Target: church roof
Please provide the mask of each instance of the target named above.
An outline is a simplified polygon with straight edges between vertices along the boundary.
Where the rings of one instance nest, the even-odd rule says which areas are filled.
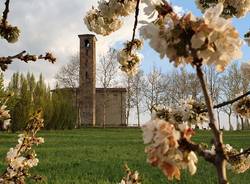
[[[125,92],[128,90],[125,88],[106,88],[106,91],[109,92]],[[96,91],[104,91],[104,88],[96,88]]]
[[[127,92],[127,89],[125,88],[106,88],[106,91],[109,92]],[[53,92],[59,91],[60,90],[69,91],[77,89],[80,89],[78,88],[60,88],[51,90]],[[96,91],[99,92],[103,92],[104,90],[104,88],[96,88]]]

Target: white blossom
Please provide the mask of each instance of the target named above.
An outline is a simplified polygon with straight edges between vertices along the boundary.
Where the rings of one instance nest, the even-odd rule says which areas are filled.
[[[155,21],[151,22],[142,21],[142,26],[140,29],[140,34],[144,39],[149,40],[149,44],[155,51],[159,53],[161,58],[168,57],[171,62],[174,62],[175,66],[186,64],[196,65],[197,60],[195,57],[199,57],[201,64],[215,65],[218,71],[223,71],[228,64],[234,60],[239,59],[242,55],[241,50],[242,42],[237,31],[232,25],[230,20],[220,17],[223,11],[223,4],[219,3],[214,7],[207,9],[202,19],[197,19],[191,12],[185,15],[180,17],[170,9],[165,9],[170,13],[159,15]],[[165,6],[161,5],[164,10]],[[195,52],[197,54],[190,54]],[[189,34],[193,32],[193,34]]]
[[[196,164],[198,160],[194,152],[187,151],[183,150],[182,151],[178,149],[179,147],[178,140],[180,140],[181,136],[189,140],[191,138],[190,129],[187,125],[184,126],[180,129],[176,129],[174,125],[164,120],[155,118],[157,119],[152,120],[142,126],[143,135],[144,143],[149,145],[144,149],[147,154],[147,160],[150,164],[154,166],[158,166],[163,172],[169,180],[175,179],[180,179],[180,169],[188,169],[191,175],[195,174],[196,170]]]
[[[117,53],[117,59],[118,61],[121,65],[121,70],[125,72],[129,75],[134,75],[137,73],[141,59],[141,55],[138,52],[139,48],[140,50],[142,46],[142,42],[138,39],[133,39],[135,40],[126,43],[124,48]]]
[[[33,159],[29,159],[24,163],[30,168],[31,168],[38,165],[39,160],[36,158],[31,158]]]
[[[154,121],[149,121],[149,122],[143,125],[142,128],[143,134],[143,138],[144,144],[148,144],[148,143],[152,142],[154,135],[155,126]]]
[[[39,160],[36,158],[36,154],[32,147],[35,143],[37,145],[44,142],[44,139],[41,137],[36,137],[36,133],[43,127],[43,120],[41,117],[41,111],[38,111],[30,118],[25,128],[23,133],[18,135],[18,143],[14,148],[10,148],[6,156],[6,161],[8,165],[6,170],[5,170],[4,174],[1,175],[0,180],[7,184],[14,183],[25,183],[25,177],[30,175],[28,171],[31,167],[37,166]]]
[[[145,3],[146,5],[144,9],[144,13],[149,16],[151,16],[155,14],[156,12],[156,7],[164,3],[162,3],[162,0],[161,0],[142,0],[142,3]]]
[[[201,40],[208,40],[209,44],[206,49],[199,51],[198,54],[199,58],[202,58],[204,63],[211,64],[215,65],[218,71],[223,71],[228,64],[232,61],[238,59],[242,57],[241,48],[243,42],[239,37],[239,35],[235,28],[231,25],[231,21],[225,19],[219,16],[223,10],[223,4],[220,3],[214,7],[210,8],[205,12],[204,17],[204,21],[210,31],[205,28],[204,33],[197,32],[200,34],[195,34],[196,37]],[[204,35],[207,35],[206,39],[204,39]],[[199,48],[196,44],[195,48]]]
[[[5,130],[9,129],[9,128],[11,124],[10,121],[11,123],[11,119],[6,119],[8,120],[4,120],[3,129]]]
[[[113,32],[119,29],[122,25],[122,21],[117,18],[116,16],[112,17],[106,17],[101,14],[101,12],[95,9],[93,9],[89,11],[84,19],[84,21],[86,25],[89,30],[94,32],[98,34],[104,35],[104,36],[108,35]]]
[[[219,3],[223,3],[223,12],[222,16],[226,18],[230,18],[234,16],[238,18],[245,16],[250,10],[250,0],[242,0],[238,1],[234,0],[208,0],[197,0],[195,1],[198,8],[203,12],[208,8],[206,7],[211,7],[215,6]]]
[[[126,175],[124,176],[119,184],[141,184],[140,180],[139,173],[138,171],[131,171],[129,167],[128,167],[126,163],[125,166]]]
[[[9,161],[16,159],[14,158],[17,157],[18,149],[14,148],[10,148],[10,149],[7,153],[7,154],[6,158],[8,162]]]
[[[122,1],[114,0],[109,0],[108,2],[104,0],[102,0],[97,3],[99,3],[98,8],[102,13],[105,17],[122,16],[127,16],[134,12],[135,10],[136,4],[136,0],[126,0]]]
[[[195,164],[198,162],[198,159],[196,155],[192,150],[188,155],[188,168],[191,175],[194,175],[196,172],[197,168]]]
[[[105,36],[110,34],[120,29],[123,23],[120,19],[121,16],[127,16],[135,11],[136,4],[136,0],[123,0],[125,1],[112,0],[108,1],[102,0],[98,2],[98,9],[91,9],[84,18],[84,21],[86,25],[89,30],[101,35]]]
[[[24,162],[26,158],[21,156],[22,157],[18,157],[14,159],[10,162],[10,166],[15,170],[17,170],[22,167],[24,166]]]
[[[166,41],[164,38],[170,38],[171,36],[171,30],[173,25],[172,20],[166,17],[164,27],[160,27],[157,23],[152,22],[148,22],[144,21],[144,22],[141,21],[144,25],[141,26],[139,30],[140,30],[140,34],[143,39],[148,40],[149,40],[149,44],[154,50],[160,54],[160,58],[164,58],[166,55],[169,56],[171,55],[171,49],[167,48],[168,43]]]
[[[7,105],[6,107],[6,105],[2,105],[0,109],[0,118],[3,119],[9,119],[10,117],[9,110],[6,110]]]
[[[250,118],[250,97],[246,97],[242,99],[237,102],[233,105],[233,111],[237,114],[241,116],[241,117]]]

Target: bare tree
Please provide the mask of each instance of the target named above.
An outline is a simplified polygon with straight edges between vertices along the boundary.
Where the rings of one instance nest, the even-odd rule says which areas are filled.
[[[79,113],[80,113],[79,109],[77,87],[78,89],[79,83],[79,77],[80,63],[80,59],[78,54],[74,54],[76,55],[72,55],[69,62],[65,65],[60,68],[55,77],[55,78],[60,87],[61,86],[65,88],[69,88],[74,94],[75,100],[74,99],[75,106],[77,110],[77,118],[76,127],[79,128],[80,128],[80,122],[81,124],[79,117],[80,117]]]
[[[234,98],[241,93],[242,88],[241,87],[241,75],[238,67],[237,64],[232,64],[227,70],[227,71],[222,77],[222,81],[221,83],[222,87],[221,92],[222,90],[222,96],[224,99],[224,101],[227,101]],[[228,116],[228,121],[230,128],[231,131],[233,128],[231,120],[232,113],[233,113],[231,105],[229,105],[222,108],[223,112],[225,112]]]
[[[77,53],[76,55],[72,55],[70,59],[70,62],[63,66],[62,66],[58,72],[55,77],[61,87],[62,86],[68,88],[76,88],[79,84],[79,75],[80,61],[79,56]]]
[[[133,95],[132,82],[132,76],[125,74],[124,74],[122,79],[123,83],[123,86],[124,84],[127,90],[126,97],[126,123],[128,126],[129,122],[129,119],[131,110],[133,107],[133,103],[132,98],[134,94]]]
[[[250,81],[244,77],[244,76],[241,72],[241,81],[242,93],[244,94],[248,91],[250,90]],[[242,131],[244,129],[248,129],[250,128],[250,124],[249,119],[245,118],[240,116],[241,123],[241,127]]]
[[[201,89],[200,88],[199,81],[195,73],[188,73],[187,83],[188,87],[188,91],[187,91],[191,96],[193,99],[198,101],[199,100],[200,100]]]
[[[118,76],[117,74],[118,68],[117,55],[117,51],[114,49],[110,49],[107,54],[101,56],[100,60],[99,61],[99,65],[97,69],[97,81],[103,89],[104,94],[103,105],[103,127],[107,126],[106,125],[106,114],[107,96],[107,88],[113,87],[115,83]]]
[[[145,96],[145,102],[148,110],[152,113],[153,107],[159,105],[163,104],[164,100],[165,90],[163,86],[164,82],[164,79],[163,74],[160,69],[159,69],[154,66],[152,71],[148,74],[147,74],[144,86]]]
[[[206,66],[204,70],[206,82],[208,87],[208,90],[213,102],[217,104],[221,102],[222,99],[220,93],[221,95],[221,89],[222,83],[221,74],[218,72],[216,70],[214,66]],[[220,115],[221,109],[219,108],[216,109],[218,123],[219,127],[220,130],[221,128]],[[228,112],[230,112],[229,109]]]
[[[143,95],[143,88],[145,85],[145,80],[144,75],[142,70],[140,70],[134,77],[133,75],[132,82],[132,95],[133,93],[132,99],[133,103],[136,108],[137,120],[137,124],[139,128],[140,126],[140,115],[141,111],[140,108],[142,103]]]
[[[188,97],[187,92],[188,85],[187,84],[187,74],[185,70],[183,68],[180,73],[180,71],[176,69],[168,76],[169,78],[169,84],[166,88],[165,86],[166,92],[166,96],[170,98],[168,100],[171,105],[171,106],[175,104],[177,105],[179,104],[181,99],[185,99]]]
[[[182,70],[174,70],[171,74],[167,75],[164,76],[164,83],[166,103],[167,104],[171,106],[175,105],[180,103],[182,99],[188,99],[186,98],[191,97],[197,101],[201,92],[199,82],[195,73],[190,73],[184,68],[180,69]]]

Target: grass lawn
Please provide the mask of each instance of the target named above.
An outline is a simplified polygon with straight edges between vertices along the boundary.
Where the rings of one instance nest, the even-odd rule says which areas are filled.
[[[171,182],[167,181],[159,169],[152,167],[146,163],[146,156],[144,152],[144,146],[142,143],[141,133],[139,129],[83,129],[79,130],[53,131],[44,131],[38,134],[45,138],[45,143],[36,148],[37,153],[40,161],[38,166],[34,168],[32,172],[46,177],[47,183],[54,184],[117,184],[121,179],[124,174],[123,167],[124,163],[128,163],[129,167],[134,170],[138,170],[142,176],[143,184],[164,184],[169,183],[192,184],[212,184],[217,183],[217,176],[213,166],[204,162],[202,158],[199,159],[198,169],[196,174],[191,177],[186,171],[182,172],[181,181],[177,181]],[[245,148],[250,147],[250,131],[245,131],[241,132],[225,132],[225,142],[234,145],[238,148]],[[17,134],[4,134],[0,135],[0,171],[4,171],[4,160],[6,153],[10,147],[15,145],[17,140]],[[229,172],[229,177],[230,183],[237,184],[246,184],[250,183],[250,170],[245,173],[238,175]],[[208,132],[199,132],[193,139],[200,142],[210,142],[212,135]]]

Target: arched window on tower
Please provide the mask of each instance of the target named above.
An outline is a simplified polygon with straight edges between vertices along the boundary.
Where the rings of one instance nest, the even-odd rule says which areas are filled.
[[[84,40],[84,44],[85,48],[89,48],[90,47],[90,43],[89,40],[85,39],[87,40]]]
[[[89,79],[88,72],[86,72],[85,75],[86,79],[88,80]]]

